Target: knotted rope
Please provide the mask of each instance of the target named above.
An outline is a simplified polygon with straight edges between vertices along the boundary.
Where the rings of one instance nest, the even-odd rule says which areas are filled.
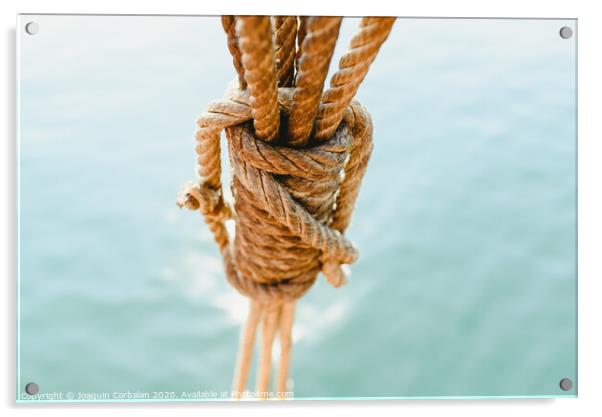
[[[321,271],[333,287],[339,287],[347,281],[343,265],[353,263],[358,258],[358,251],[345,235],[372,149],[372,123],[367,110],[353,97],[393,24],[394,18],[364,18],[348,52],[341,58],[339,71],[332,77],[331,88],[322,95],[322,89],[342,18],[306,17],[298,25],[295,17],[230,16],[221,18],[239,78],[238,86],[228,90],[223,99],[212,102],[198,120],[196,147],[199,181],[195,184],[187,184],[179,200],[179,205],[202,213],[215,238],[223,258],[226,277],[231,286],[251,299],[249,314],[241,338],[234,392],[240,395],[245,389],[258,324],[262,323],[262,338],[256,391],[268,392],[271,370],[271,352],[275,335],[280,335],[281,355],[277,381],[277,391],[286,391],[292,342],[291,335],[296,300],[306,293]],[[220,134],[223,129],[226,135],[232,175],[233,208],[224,201],[221,182]],[[235,219],[235,236],[230,237],[224,223]],[[300,45],[295,53],[295,35]]]

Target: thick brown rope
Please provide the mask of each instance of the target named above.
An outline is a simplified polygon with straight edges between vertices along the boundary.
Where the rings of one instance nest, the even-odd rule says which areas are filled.
[[[289,147],[289,137],[281,138],[277,147],[269,142],[277,138],[281,113],[286,121],[304,96],[300,87],[276,89],[277,80],[287,82],[283,61],[275,60],[270,21],[267,17],[246,16],[222,20],[234,61],[239,51],[246,91],[242,83],[228,91],[223,99],[212,102],[198,121],[197,144],[198,183],[186,185],[179,201],[180,206],[201,211],[214,236],[223,257],[227,280],[232,286],[252,300],[247,321],[242,334],[236,374],[233,389],[240,395],[246,386],[255,336],[260,322],[263,330],[256,389],[261,392],[268,391],[271,371],[271,351],[274,338],[279,335],[281,346],[281,357],[277,380],[278,391],[286,391],[289,371],[295,303],[313,284],[320,270],[334,287],[342,285],[346,279],[341,265],[355,262],[358,250],[342,235],[350,221],[354,205],[372,148],[372,125],[366,109],[346,94],[331,95],[340,99],[320,105],[320,114],[327,114],[324,107],[346,105],[334,113],[338,119],[330,137],[319,136],[320,143],[308,143],[305,148]],[[361,31],[352,42],[356,58],[367,50],[367,59],[371,61],[384,38],[379,25],[365,19]],[[301,46],[309,45],[307,51],[313,51],[312,43],[321,36],[320,28],[330,27],[327,49],[332,49],[334,26],[338,32],[340,18],[312,26],[312,18],[302,18],[297,35]],[[232,185],[235,205],[232,209],[223,199],[220,158],[220,133],[226,131],[232,174]],[[339,71],[331,84],[344,89],[345,74],[351,74],[349,83],[355,91],[360,83],[353,78],[366,73],[342,58]],[[311,53],[297,54],[298,80],[303,80],[303,71],[309,71],[303,62]],[[290,51],[290,38],[275,36],[275,43]],[[236,219],[234,240],[228,234],[225,221]],[[274,18],[274,29],[285,27],[287,18]],[[322,79],[328,69],[318,65],[313,74]],[[317,120],[335,122],[335,117]],[[294,56],[294,52],[283,54],[288,58]],[[305,126],[313,124],[313,115]],[[306,79],[300,86],[311,85]]]
[[[274,35],[274,53],[276,77],[278,83],[278,87],[292,87],[294,79],[295,45],[297,33],[297,20],[296,16],[273,16],[272,23]]]
[[[320,140],[326,140],[331,137],[341,121],[343,112],[353,97],[367,73],[381,46],[388,36],[396,18],[370,17],[362,18],[359,31],[351,41],[349,51],[340,59],[338,71],[332,76],[330,89],[325,91],[316,121],[316,128],[315,139]]]
[[[303,40],[300,45],[297,61],[297,72],[295,82],[295,90],[293,98],[293,105],[289,121],[288,133],[290,138],[289,143],[294,146],[301,146],[305,145],[313,127],[313,122],[316,116],[329,66],[338,36],[342,18],[316,17],[304,18],[305,26]]]
[[[277,86],[274,65],[274,59],[271,24],[269,16],[238,16],[236,20],[236,31],[238,39],[238,44],[241,54],[241,60],[244,70],[244,78],[252,99],[251,103],[255,134],[258,138],[269,142],[275,140],[278,134],[280,120],[277,102]]]
[[[311,285],[318,270],[318,257],[337,263],[352,263],[357,257],[357,250],[339,231],[325,226],[330,220],[342,216],[333,214],[334,201],[347,201],[348,195],[340,192],[339,187],[351,191],[360,184],[358,180],[364,173],[353,164],[345,163],[351,148],[358,155],[348,161],[363,160],[371,150],[369,115],[359,103],[351,103],[345,122],[331,140],[312,148],[300,150],[283,147],[274,147],[255,138],[244,122],[251,118],[250,98],[248,92],[236,91],[223,100],[212,102],[198,121],[197,143],[200,183],[186,188],[181,204],[191,208],[200,208],[210,225],[225,258],[230,281],[238,290],[254,299],[268,301],[277,298],[289,300],[299,298]],[[228,249],[229,238],[223,222],[232,217],[232,211],[223,201],[220,180],[219,153],[219,131],[226,128],[232,165],[237,226],[236,240],[233,249],[234,259],[246,259],[235,263]],[[291,108],[291,89],[279,89],[284,112]],[[261,220],[265,235],[257,238],[257,227],[252,223]],[[252,280],[243,279],[232,271],[242,269]],[[282,259],[273,256],[279,246],[283,247]],[[345,179],[340,183],[340,172],[344,165]],[[251,256],[250,248],[263,248]],[[341,224],[348,222],[349,210]],[[354,131],[361,137],[351,137]],[[275,175],[285,176],[276,181]],[[282,281],[283,274],[289,278]]]
[[[306,16],[299,16],[298,19],[297,43],[297,45],[299,49],[306,35],[307,31],[307,21],[308,17]]]
[[[227,36],[227,45],[233,59],[233,64],[238,76],[239,87],[244,90],[246,87],[246,82],[244,78],[244,71],[241,60],[241,54],[238,45],[238,39],[236,33],[236,22],[234,16],[222,16],[221,20],[223,28]]]
[[[262,311],[271,306],[283,306],[301,297],[313,285],[320,269],[332,285],[338,287],[347,281],[340,264],[355,262],[358,252],[342,234],[352,213],[352,207],[343,211],[335,210],[339,205],[354,201],[372,148],[370,119],[365,109],[357,102],[352,102],[340,128],[331,140],[317,146],[301,150],[283,147],[274,147],[256,138],[244,122],[251,119],[250,98],[248,92],[236,91],[228,94],[225,99],[211,103],[207,112],[200,117],[197,138],[198,161],[205,164],[200,166],[201,182],[196,185],[187,185],[179,205],[202,211],[223,255],[227,281],[239,291],[259,303]],[[234,216],[233,211],[223,200],[221,186],[215,187],[219,182],[220,170],[214,164],[219,158],[219,131],[226,128],[233,171],[233,189],[236,205],[236,233],[234,241],[229,237],[224,222]],[[241,348],[235,390],[239,393],[246,380],[253,340],[247,334],[257,327],[251,314]],[[292,89],[280,89],[280,101],[284,112],[290,110]],[[280,336],[283,347],[283,361],[290,359],[290,346],[288,332],[283,332]],[[277,377],[280,385],[287,379],[289,365],[281,360],[281,374]],[[268,363],[262,360],[259,374],[266,376]],[[282,329],[292,326],[292,316],[287,316],[287,324],[279,323]],[[338,224],[338,229],[326,226],[332,222]],[[264,378],[257,381],[263,384]]]

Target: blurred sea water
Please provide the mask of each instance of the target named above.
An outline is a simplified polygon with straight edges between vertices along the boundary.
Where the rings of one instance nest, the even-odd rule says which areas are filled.
[[[321,278],[298,305],[293,338],[292,387],[296,398],[496,396],[572,396],[578,388],[564,393],[557,385],[562,377],[576,378],[576,40],[558,36],[560,26],[576,27],[574,20],[399,19],[356,97],[368,107],[373,118],[375,147],[348,234],[361,251],[349,283],[336,291]],[[183,182],[194,178],[194,131],[196,118],[210,100],[220,97],[234,73],[218,17],[21,16],[20,25],[34,19],[41,27],[36,36],[19,35],[19,300],[18,393],[28,381],[38,383],[42,392],[180,392],[230,390],[240,328],[248,302],[226,284],[217,248],[200,214],[177,210],[175,197]],[[331,72],[357,26],[358,19],[345,19]]]

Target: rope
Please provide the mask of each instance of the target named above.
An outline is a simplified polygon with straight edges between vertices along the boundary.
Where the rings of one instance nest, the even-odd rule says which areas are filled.
[[[312,17],[305,19],[304,38],[299,49],[297,64],[296,86],[293,98],[293,107],[291,113],[288,132],[290,139],[289,143],[294,146],[301,146],[305,145],[313,127],[313,121],[316,116],[329,66],[338,36],[342,18]]]
[[[258,138],[268,141],[273,141],[277,136],[279,129],[279,118],[277,102],[277,89],[274,66],[274,59],[270,18],[266,16],[241,16],[236,18],[236,31],[238,38],[238,45],[241,52],[241,60],[244,71],[244,78],[251,96],[252,115],[255,134]]]
[[[297,41],[297,45],[301,45],[305,37],[306,33],[307,21],[308,17],[306,16],[299,16],[298,19],[298,24]]]
[[[351,41],[349,51],[340,59],[339,70],[332,76],[330,89],[325,91],[316,121],[316,130],[315,137],[319,140],[326,140],[334,133],[342,118],[342,113],[355,95],[369,68],[376,56],[381,46],[388,36],[392,28],[395,18],[367,17],[361,20],[359,31]]]
[[[244,70],[242,66],[241,58],[241,54],[238,45],[238,38],[237,40],[235,25],[236,21],[234,16],[222,16],[221,22],[224,30],[227,36],[227,45],[230,52],[233,58],[233,64],[237,73],[238,77],[239,85],[241,89],[246,89],[246,82],[244,79]]]
[[[292,328],[294,320],[295,306],[295,302],[288,302],[282,304],[280,311],[280,329],[279,327],[281,350],[280,365],[278,374],[277,385],[277,392],[283,392],[287,391],[287,386],[290,363],[290,358],[292,347]]]
[[[273,16],[272,23],[274,35],[274,53],[276,77],[278,81],[278,87],[290,87],[293,85],[294,73],[295,45],[297,30],[297,18],[294,16]]]
[[[241,335],[239,356],[237,362],[237,367],[234,379],[233,390],[239,398],[241,393],[244,391],[251,363],[251,357],[256,333],[262,310],[261,304],[255,301],[251,301],[246,323],[243,331]]]
[[[276,382],[278,391],[286,391],[290,365],[295,302],[307,292],[321,271],[332,286],[339,287],[347,281],[343,265],[353,263],[358,257],[357,249],[345,236],[372,148],[372,123],[367,110],[348,93],[343,78],[356,91],[369,66],[359,69],[361,56],[372,62],[386,35],[381,22],[386,20],[390,32],[393,19],[364,18],[359,34],[352,39],[352,50],[341,59],[340,68],[330,85],[345,90],[345,94],[330,94],[329,98],[339,97],[341,101],[326,101],[328,91],[318,108],[322,88],[342,18],[301,18],[296,38],[301,45],[297,54],[289,36],[285,36],[297,27],[296,19],[288,17],[269,17],[246,16],[222,19],[235,65],[239,50],[243,82],[226,92],[224,98],[211,102],[197,122],[196,148],[199,181],[186,185],[178,201],[179,206],[200,211],[213,234],[222,255],[226,277],[230,285],[251,300],[248,317],[242,332],[233,389],[240,397],[246,386],[257,329],[262,328],[257,381],[258,392],[268,392],[272,365],[272,346],[276,336],[280,338],[281,356]],[[220,135],[225,130],[232,173],[233,208],[224,201],[221,182]],[[317,142],[310,139],[315,113],[322,129],[316,131]],[[226,220],[235,220],[235,235],[230,237],[225,226]],[[289,120],[288,132],[279,137],[281,116],[283,121]],[[329,137],[324,136],[326,121],[333,123],[338,119]],[[297,73],[291,82],[290,74],[295,56]],[[277,88],[277,83],[296,85]],[[301,117],[301,113],[313,113],[308,117]]]
[[[301,47],[306,35],[307,31],[307,23],[308,17],[304,16],[298,16],[297,21],[298,19],[297,38],[297,49],[295,57],[295,70],[298,74],[299,70],[299,67],[301,55]],[[295,82],[296,84],[296,79]]]

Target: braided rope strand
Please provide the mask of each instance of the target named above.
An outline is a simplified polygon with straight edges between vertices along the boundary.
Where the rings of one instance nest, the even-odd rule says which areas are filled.
[[[352,38],[349,51],[340,59],[339,69],[333,76],[330,83],[330,88],[324,93],[316,121],[315,139],[320,140],[327,140],[335,131],[343,116],[344,111],[354,96],[367,73],[381,46],[387,38],[395,21],[394,17],[364,17],[360,24],[359,32]]]
[[[275,140],[278,134],[280,120],[277,99],[277,86],[274,68],[274,57],[272,41],[272,32],[270,18],[266,16],[238,16],[236,20],[236,31],[238,38],[238,43],[241,53],[241,60],[244,70],[244,78],[247,84],[247,89],[250,91],[253,122],[255,133],[258,138],[269,142]]]
[[[298,59],[300,56],[299,52],[302,44],[307,32],[307,22],[308,16],[298,16],[297,21],[298,19],[297,40],[297,53],[295,59],[295,68],[298,72]]]
[[[341,17],[310,17],[305,20],[306,28],[304,38],[300,46],[297,61],[296,88],[293,97],[293,105],[289,121],[288,133],[290,138],[289,143],[294,146],[304,146],[311,132],[322,94],[324,83],[337,40],[342,19]]]
[[[241,60],[241,54],[238,46],[238,42],[235,25],[237,24],[234,16],[222,16],[221,20],[223,28],[227,36],[227,46],[232,56],[233,64],[237,73],[240,90],[246,88],[246,82],[244,78],[244,71]]]
[[[276,78],[278,82],[278,87],[292,87],[294,79],[295,44],[297,33],[297,18],[294,16],[273,16],[272,23],[274,35],[274,54]]]

